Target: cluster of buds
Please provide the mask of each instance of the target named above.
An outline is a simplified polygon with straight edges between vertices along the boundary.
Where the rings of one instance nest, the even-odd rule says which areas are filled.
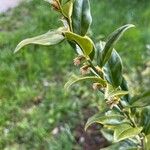
[[[47,0],[52,6],[54,10],[58,11],[59,9],[60,11],[60,4],[58,0]]]
[[[85,57],[81,55],[80,55],[73,60],[74,62],[74,64],[75,66],[79,66],[85,59]]]
[[[85,65],[81,67],[80,70],[81,74],[84,75],[91,73],[90,72],[90,66],[89,65]]]
[[[115,97],[113,97],[106,101],[106,102],[110,107],[110,109],[113,109],[113,107],[119,104],[119,98]]]

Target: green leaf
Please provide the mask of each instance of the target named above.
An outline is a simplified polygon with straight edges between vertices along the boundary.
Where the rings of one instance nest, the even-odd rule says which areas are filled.
[[[147,91],[140,95],[133,97],[130,102],[130,106],[133,107],[144,107],[150,105],[150,90],[148,91]]]
[[[120,86],[122,90],[126,91],[130,90],[128,88],[128,85],[126,80],[123,76],[122,78],[122,82]],[[130,95],[128,94],[124,96],[123,99],[128,102],[130,101]]]
[[[62,6],[62,11],[63,15],[69,19],[71,18],[73,10],[73,6],[74,0],[71,0],[69,1]]]
[[[112,85],[108,84],[107,85],[105,93],[105,99],[109,99],[108,100],[112,98],[113,97],[119,97],[119,98],[129,93],[127,92],[129,91],[123,91],[117,88],[114,88]]]
[[[87,32],[92,22],[91,12],[90,9],[90,5],[89,0],[75,0],[73,7],[72,21],[73,31],[78,34],[84,36]]]
[[[142,132],[146,134],[144,135],[146,135],[150,134],[150,117],[149,119],[150,115],[150,108],[148,107],[147,107],[142,110],[140,119],[141,121],[140,120],[140,125],[143,126],[143,131]]]
[[[102,60],[100,66],[103,67],[109,59],[111,55],[113,48],[113,47],[115,44],[120,38],[126,30],[132,27],[134,27],[134,25],[130,24],[126,24],[128,25],[125,25],[121,27],[115,31],[109,36],[104,48],[102,52]]]
[[[97,56],[96,60],[98,65],[100,65],[102,61],[102,52],[105,46],[106,42],[102,41],[100,41],[100,42],[96,44],[96,58]]]
[[[98,82],[104,86],[106,84],[106,80],[105,82],[102,78],[99,77],[99,78],[95,76],[91,76],[79,77],[75,75],[72,75],[71,77],[65,85],[66,86],[64,86],[67,91],[70,87],[71,86],[76,83],[82,81],[89,81]]]
[[[105,77],[113,86],[117,87],[121,85],[122,81],[122,61],[119,55],[116,51],[117,50],[113,50],[113,51],[110,58],[109,59],[104,68],[104,71]]]
[[[48,32],[42,35],[31,38],[26,39],[20,42],[17,46],[14,52],[16,53],[18,51],[23,47],[29,44],[33,44],[46,45],[46,46],[49,45],[54,45],[59,43],[64,40],[65,37],[62,35],[62,31],[63,32],[67,29],[63,28],[59,28],[56,30],[48,31]]]
[[[78,46],[82,49],[83,53],[87,56],[89,56],[92,51],[94,50],[94,46],[93,42],[89,37],[85,36],[83,37],[74,33],[70,32],[64,32],[65,35],[68,40],[71,41],[76,42],[74,43],[78,44]]]
[[[117,114],[113,114],[107,113],[109,114],[105,113],[101,113],[97,114],[89,118],[85,126],[85,130],[87,130],[88,127],[94,123],[97,123],[105,125],[114,125],[122,123],[121,122],[124,118],[124,116]]]
[[[142,127],[138,127],[134,128],[129,125],[130,124],[122,124],[118,125],[115,129],[114,134],[114,142],[118,142],[126,139],[129,138],[133,137],[137,135],[142,131]]]
[[[137,145],[133,143],[132,143],[129,141],[122,141],[124,142],[120,142],[112,144],[112,145],[105,148],[100,149],[102,150],[141,150],[139,149],[138,149]]]
[[[119,55],[115,49],[113,49],[110,57],[108,61],[105,65],[104,67],[104,71],[105,77],[109,82],[110,83],[114,86],[117,87],[121,85],[122,81],[122,61]],[[103,60],[102,53],[103,50],[106,44],[106,43],[101,41],[96,45],[97,59],[97,64],[100,65]]]

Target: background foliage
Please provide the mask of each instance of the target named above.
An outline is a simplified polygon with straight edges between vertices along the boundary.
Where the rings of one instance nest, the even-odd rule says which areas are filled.
[[[23,39],[44,33],[51,28],[54,28],[61,23],[56,19],[56,15],[44,1],[38,0],[28,1],[22,4],[16,9],[5,14],[0,15],[0,97],[0,149],[10,149],[10,147],[16,149],[49,149],[56,150],[61,149],[70,150],[77,144],[73,137],[73,130],[80,120],[83,120],[83,115],[79,108],[88,107],[90,109],[93,96],[86,92],[85,86],[77,91],[78,95],[75,97],[75,91],[68,95],[64,93],[63,85],[67,80],[69,73],[69,71],[74,69],[72,63],[74,56],[70,46],[65,44],[61,44],[54,48],[54,47],[28,46],[20,53],[14,55],[13,51],[18,42]],[[131,77],[131,84],[135,82],[135,87],[131,86],[132,89],[136,89],[132,92],[137,92],[143,90],[143,83],[148,84],[150,83],[143,78],[144,75],[148,76],[147,70],[148,66],[148,59],[150,54],[149,50],[150,38],[150,23],[148,19],[150,15],[149,4],[150,2],[145,0],[140,1],[136,0],[129,1],[115,0],[110,1],[96,0],[91,1],[92,13],[93,19],[92,30],[89,34],[97,37],[95,40],[103,39],[116,28],[124,24],[129,23],[135,24],[137,28],[132,30],[125,35],[117,46],[123,59],[126,68],[124,71],[127,75]],[[58,136],[53,136],[51,133],[57,127],[61,128]],[[134,88],[140,83],[140,89]],[[82,102],[78,99],[84,99]]]

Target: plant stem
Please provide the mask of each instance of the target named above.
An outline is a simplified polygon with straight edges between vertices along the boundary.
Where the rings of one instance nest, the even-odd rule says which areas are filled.
[[[137,127],[137,125],[128,112],[123,111],[124,108],[121,102],[119,102],[118,106],[120,109],[120,111],[121,109],[125,117],[129,118],[128,119],[131,123],[133,127]],[[145,150],[145,148],[144,137],[142,133],[139,133],[138,135],[140,139],[141,143],[141,150]]]
[[[103,79],[103,74],[97,71],[97,70],[90,59],[87,59],[87,60],[90,65],[90,66],[94,71],[97,75]]]

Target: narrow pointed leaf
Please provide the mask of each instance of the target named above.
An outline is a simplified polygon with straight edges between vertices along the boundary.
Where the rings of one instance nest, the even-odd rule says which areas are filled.
[[[46,46],[49,45],[54,45],[59,43],[64,40],[65,37],[62,35],[62,31],[63,32],[67,29],[63,28],[59,28],[59,29],[51,31],[49,31],[46,33],[39,36],[38,36],[31,38],[26,39],[20,42],[17,46],[14,52],[17,52],[18,51],[23,47],[29,44],[33,44],[46,45]]]
[[[114,133],[114,142],[118,142],[126,139],[129,138],[133,137],[137,135],[142,131],[142,127],[138,127],[134,128],[132,127],[128,124],[120,124],[122,125],[118,125],[115,130]]]
[[[122,81],[122,61],[119,55],[115,49],[113,49],[110,57],[106,63],[104,67],[104,71],[105,77],[109,82],[110,83],[114,86],[117,87],[121,85]],[[106,43],[101,41],[96,45],[97,55],[97,64],[100,65],[102,63],[103,59],[102,53],[106,44]]]
[[[103,85],[107,84],[106,83],[104,80],[95,76],[91,76],[79,77],[75,75],[72,75],[71,77],[65,85],[66,86],[64,86],[67,91],[70,87],[71,86],[76,83],[82,81],[89,81],[98,82]]]
[[[125,25],[121,27],[115,31],[109,36],[103,51],[102,52],[102,61],[100,65],[102,66],[100,67],[104,66],[109,59],[111,55],[113,48],[115,44],[120,38],[126,30],[132,27],[134,27],[134,25],[130,24],[126,24],[128,25]]]
[[[92,41],[89,37],[85,36],[83,37],[71,32],[66,32],[64,33],[66,37],[69,41],[75,42],[80,48],[81,48],[83,52],[86,56],[90,55],[90,54],[94,49],[94,45]]]
[[[90,9],[90,5],[89,0],[75,0],[73,7],[72,22],[73,27],[73,31],[78,34],[84,36],[87,32],[92,22],[91,12]]]
[[[114,125],[122,123],[121,122],[124,118],[124,116],[116,114],[111,114],[103,113],[99,113],[101,114],[97,114],[89,118],[85,126],[85,130],[87,130],[88,127],[94,123],[97,123],[105,125]]]

